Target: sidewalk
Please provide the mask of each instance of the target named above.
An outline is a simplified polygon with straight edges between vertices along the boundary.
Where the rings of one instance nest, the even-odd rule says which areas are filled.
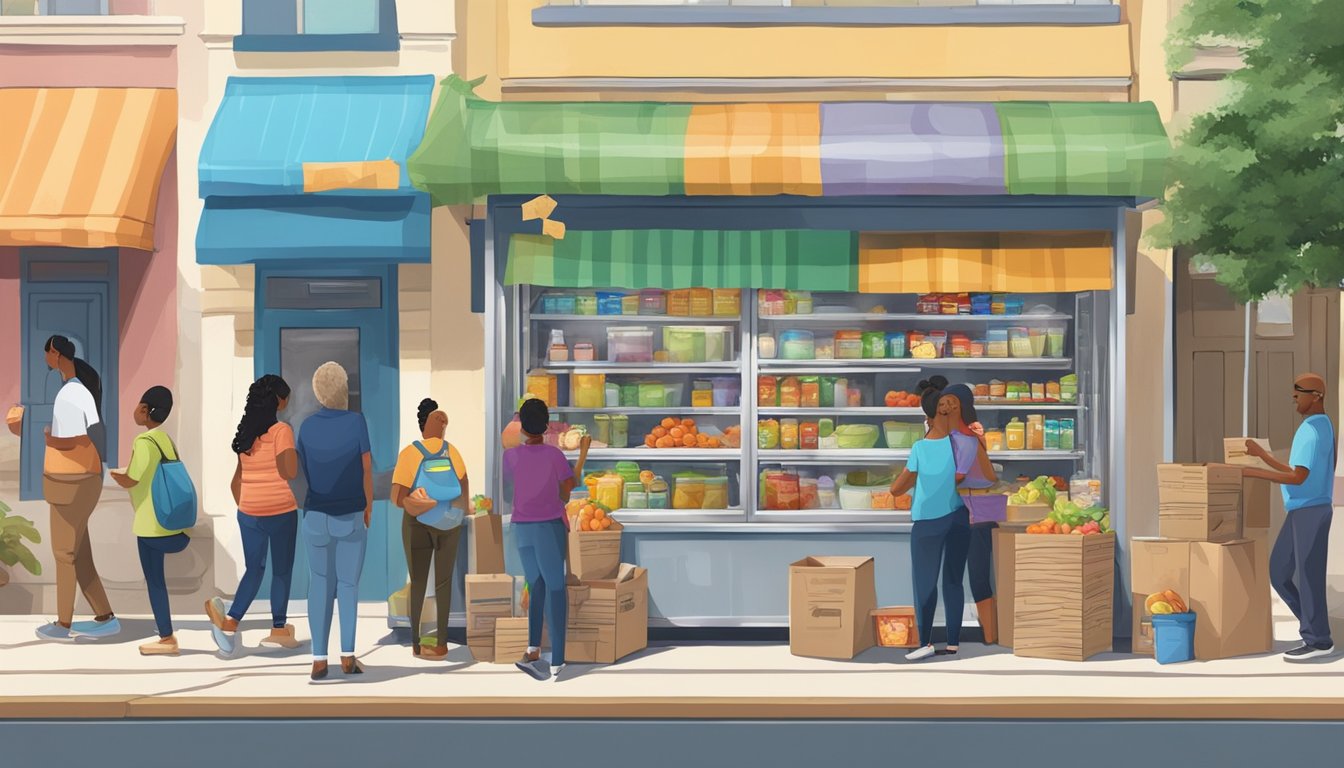
[[[900,651],[874,648],[850,663],[793,657],[783,643],[657,644],[612,666],[572,665],[567,681],[539,684],[507,664],[475,663],[465,647],[453,646],[447,663],[418,661],[388,633],[384,617],[371,613],[361,619],[359,653],[368,673],[347,681],[334,670],[328,683],[310,683],[308,650],[275,653],[256,646],[266,629],[245,624],[244,648],[234,660],[218,659],[204,619],[180,622],[181,657],[140,657],[135,647],[153,634],[151,620],[123,617],[124,633],[115,641],[61,645],[39,642],[32,633],[40,617],[0,617],[0,718],[40,719],[271,718],[605,718],[1088,719],[1344,720],[1344,657],[1312,665],[1289,665],[1275,655],[1161,667],[1149,659],[1110,653],[1081,664],[1016,658],[1003,649],[967,644],[959,656],[906,664]],[[1295,626],[1281,621],[1276,628],[1277,650],[1290,648]],[[308,635],[304,619],[294,620],[301,639]]]

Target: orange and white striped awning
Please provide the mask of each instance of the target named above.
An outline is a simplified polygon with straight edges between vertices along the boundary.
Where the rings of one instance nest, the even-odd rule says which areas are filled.
[[[0,88],[0,214],[0,246],[124,247],[152,251],[154,218],[163,171],[176,143],[177,103],[175,90],[142,88]]]

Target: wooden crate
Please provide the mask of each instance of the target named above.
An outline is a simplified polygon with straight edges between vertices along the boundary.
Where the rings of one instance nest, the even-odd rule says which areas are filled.
[[[1226,542],[1241,539],[1243,530],[1242,513],[1242,480],[1240,467],[1223,464],[1160,464],[1157,469],[1159,500],[1159,534],[1164,538],[1200,541]]]
[[[1086,536],[1060,535],[1023,535],[1014,537],[1015,553],[1014,624],[1013,650],[1016,656],[1076,661],[1082,661],[1096,654],[1111,650],[1113,637],[1113,603],[1115,538],[1113,534]]]

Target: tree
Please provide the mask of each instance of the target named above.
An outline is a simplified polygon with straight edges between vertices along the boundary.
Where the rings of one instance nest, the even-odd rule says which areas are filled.
[[[1190,0],[1174,23],[1168,44],[1170,70],[1180,70],[1202,46],[1232,45],[1241,51],[1245,66],[1228,75],[1226,100],[1212,112],[1198,115],[1178,139],[1171,163],[1172,181],[1165,208],[1166,219],[1153,233],[1158,247],[1185,247],[1217,268],[1219,281],[1241,300],[1254,300],[1273,293],[1289,294],[1305,286],[1339,285],[1344,278],[1344,12],[1339,0]]]

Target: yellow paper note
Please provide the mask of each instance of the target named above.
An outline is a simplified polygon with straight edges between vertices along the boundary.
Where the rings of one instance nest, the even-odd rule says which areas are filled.
[[[523,204],[522,209],[522,220],[527,221],[540,219],[544,220],[550,217],[556,208],[558,204],[553,198],[548,195],[541,195]]]

